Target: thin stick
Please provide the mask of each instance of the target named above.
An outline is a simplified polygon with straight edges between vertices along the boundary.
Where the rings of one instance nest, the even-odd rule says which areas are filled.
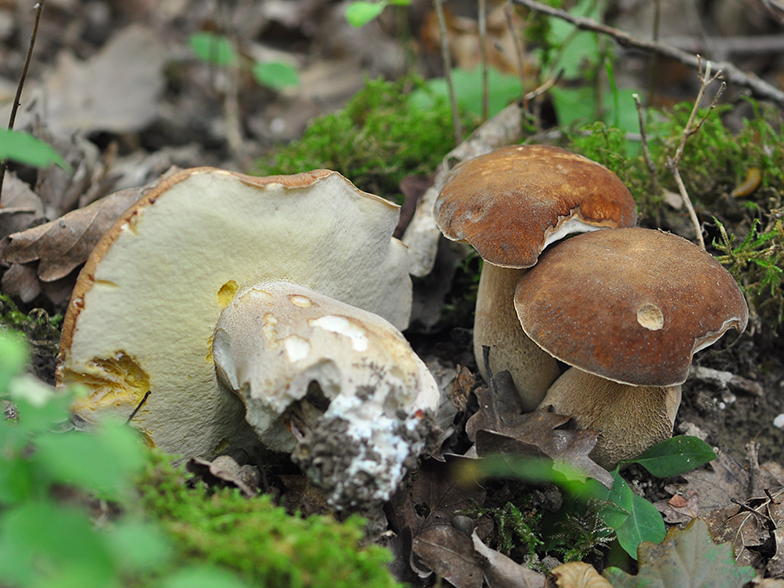
[[[699,106],[705,94],[707,87],[721,75],[721,70],[711,77],[711,62],[706,62],[704,73],[701,66],[699,70],[700,87],[687,123],[683,131],[674,157],[667,157],[666,166],[674,178],[691,220],[695,228],[698,245],[705,250],[705,245],[702,233],[702,229],[690,198],[680,175],[678,167],[682,158],[686,142],[689,137],[697,132],[715,106],[726,86],[723,82],[713,99],[705,115],[699,121],[695,122],[699,110]]]
[[[654,195],[658,192],[657,179],[657,168],[650,154],[647,138],[644,111],[638,94],[634,92],[633,97],[638,114],[642,150],[645,161],[650,173],[652,183],[651,190]]]
[[[480,53],[482,72],[482,122],[487,121],[489,114],[489,82],[488,77],[487,40],[487,35],[486,0],[478,0],[478,22],[480,49]]]
[[[588,30],[612,36],[622,46],[628,48],[635,48],[673,59],[695,69],[700,70],[701,66],[701,60],[697,55],[654,41],[647,41],[634,37],[623,31],[605,25],[587,17],[575,17],[567,12],[544,5],[532,0],[511,0],[514,2],[534,10],[566,21],[583,30]],[[784,91],[778,89],[764,81],[754,74],[744,72],[731,63],[725,61],[714,64],[723,71],[726,82],[750,88],[759,98],[769,99],[784,107]]]
[[[452,68],[448,36],[443,7],[443,0],[434,0],[438,21],[441,43],[442,58],[444,67],[444,73],[450,97],[452,110],[454,133],[456,144],[460,144],[462,140],[462,129],[454,86],[452,78]]]
[[[518,74],[521,85],[523,112],[528,113],[528,100],[525,93],[525,82],[524,61],[523,46],[519,37],[514,27],[513,18],[513,10],[512,0],[507,0],[507,4],[505,8],[505,15],[510,33],[514,42],[518,69]]]
[[[8,126],[8,130],[13,130],[17,113],[21,103],[21,96],[31,60],[40,22],[45,0],[40,0],[33,8],[36,12],[33,28],[28,49],[12,107]],[[2,194],[2,190],[5,174],[8,164],[7,160],[3,159],[0,163],[0,195]]]

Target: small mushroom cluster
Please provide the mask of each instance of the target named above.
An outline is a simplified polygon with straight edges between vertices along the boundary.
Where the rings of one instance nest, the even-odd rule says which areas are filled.
[[[355,508],[388,497],[434,432],[429,416],[439,404],[438,388],[430,373],[398,331],[408,326],[412,300],[406,248],[392,236],[400,212],[394,204],[359,190],[337,172],[321,170],[294,175],[260,178],[209,168],[195,168],[178,173],[160,183],[135,205],[102,238],[79,276],[64,322],[57,377],[59,384],[81,383],[90,393],[73,407],[77,419],[91,423],[111,415],[129,418],[153,446],[184,457],[207,457],[252,446],[260,439],[275,451],[293,451],[314,480],[326,488],[335,506]]]
[[[577,427],[596,430],[600,437],[590,457],[608,469],[670,436],[693,354],[717,341],[729,328],[744,331],[749,311],[739,286],[724,268],[706,252],[678,236],[636,227],[636,206],[629,191],[608,169],[563,149],[543,146],[506,147],[457,166],[437,199],[435,220],[447,238],[470,242],[484,260],[478,292],[474,329],[474,350],[480,372],[486,378],[482,348],[488,346],[491,372],[509,371],[527,410],[545,406],[572,418]],[[562,376],[556,359],[571,366]],[[569,233],[582,233],[551,246]]]

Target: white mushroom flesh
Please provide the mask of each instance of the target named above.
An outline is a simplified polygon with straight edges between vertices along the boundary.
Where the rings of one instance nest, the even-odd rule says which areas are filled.
[[[433,377],[399,331],[381,317],[288,282],[268,282],[244,290],[223,312],[216,326],[213,354],[219,376],[241,397],[247,408],[246,417],[266,446],[272,450],[290,452],[315,483],[329,490],[331,503],[338,508],[353,508],[387,499],[405,475],[406,468],[424,448],[432,432],[432,418],[441,397]]]

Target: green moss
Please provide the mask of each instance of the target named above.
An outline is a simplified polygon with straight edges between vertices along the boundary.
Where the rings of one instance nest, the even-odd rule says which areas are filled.
[[[319,168],[331,169],[339,172],[351,180],[361,189],[387,197],[393,197],[399,193],[398,184],[405,175],[432,173],[445,154],[455,147],[451,110],[446,101],[437,98],[433,109],[421,110],[410,107],[408,97],[411,89],[424,86],[421,81],[407,78],[394,82],[368,80],[363,89],[354,96],[342,111],[314,119],[302,138],[283,147],[267,159],[259,162],[256,171],[259,175],[291,174]],[[470,129],[476,126],[476,121],[464,116],[464,128]]]
[[[284,508],[275,506],[268,494],[247,500],[237,490],[221,489],[209,493],[201,486],[191,489],[184,486],[180,473],[167,464],[163,455],[155,458],[140,484],[145,508],[171,536],[190,564],[206,562],[235,570],[245,580],[253,585],[298,588],[312,587],[353,588],[360,586],[372,588],[397,586],[386,565],[391,559],[391,553],[377,545],[362,547],[364,520],[356,515],[341,523],[325,516],[296,517],[287,514]]]

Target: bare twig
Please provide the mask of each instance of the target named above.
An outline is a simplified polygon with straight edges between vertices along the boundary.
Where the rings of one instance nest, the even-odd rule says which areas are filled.
[[[444,74],[450,96],[453,119],[454,134],[456,144],[460,144],[462,137],[462,129],[454,86],[452,76],[452,70],[451,59],[448,36],[443,6],[443,0],[434,0],[438,22],[441,44],[442,57],[444,68]]]
[[[695,228],[696,238],[700,247],[705,250],[704,239],[702,235],[702,229],[692,203],[679,172],[678,167],[682,158],[686,142],[689,137],[697,132],[715,106],[726,85],[723,81],[717,91],[705,115],[699,121],[695,122],[703,97],[708,86],[718,79],[721,73],[720,69],[715,75],[711,76],[711,63],[707,61],[704,72],[701,65],[699,71],[700,87],[687,123],[683,131],[674,157],[667,157],[667,168],[672,173],[691,220]]]
[[[12,106],[8,126],[8,130],[13,130],[18,109],[21,104],[21,96],[31,60],[34,46],[36,40],[45,0],[42,0],[32,7],[36,12],[33,28],[27,53]],[[2,190],[5,174],[8,164],[7,160],[3,159],[0,163],[0,194],[2,194]]]
[[[586,17],[576,17],[563,10],[553,8],[532,0],[511,0],[514,2],[536,11],[564,20],[583,30],[588,30],[612,36],[623,47],[634,48],[670,58],[698,70],[702,68],[699,56],[658,42],[645,40],[634,37],[623,31],[608,26]],[[725,80],[729,83],[749,88],[757,97],[771,100],[784,107],[784,91],[778,89],[751,73],[744,72],[731,63],[725,61],[712,64],[723,72]]]
[[[489,115],[489,93],[487,49],[487,37],[486,0],[478,0],[478,25],[480,48],[480,53],[482,72],[482,122],[486,121]]]
[[[633,97],[638,114],[640,130],[641,144],[643,156],[650,173],[652,183],[651,190],[654,195],[658,192],[657,172],[657,168],[650,154],[647,139],[644,111],[638,94],[634,93]]]
[[[523,112],[528,113],[528,99],[525,93],[525,83],[524,60],[523,45],[515,29],[513,21],[513,9],[512,0],[507,0],[507,4],[505,8],[505,15],[508,27],[514,43],[516,55],[519,79],[520,79],[523,104]]]
[[[707,60],[704,72],[700,66],[699,71],[700,87],[686,126],[683,132],[673,160],[675,165],[678,166],[682,157],[686,141],[688,137],[696,133],[705,121],[710,113],[714,108],[720,96],[723,94],[726,84],[723,82],[717,91],[705,115],[695,124],[695,120],[706,91],[707,87],[719,78],[722,73],[721,69],[711,76],[711,64]]]

